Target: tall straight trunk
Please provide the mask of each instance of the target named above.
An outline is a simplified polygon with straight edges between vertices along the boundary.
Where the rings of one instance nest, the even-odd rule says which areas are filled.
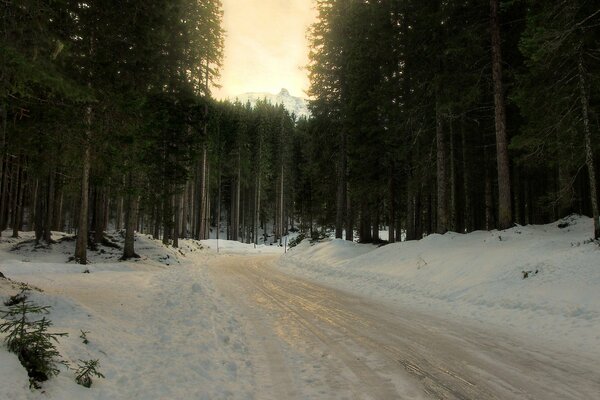
[[[411,190],[407,188],[407,197],[406,220],[406,235],[405,240],[407,241],[416,240],[417,238],[415,222],[416,222],[415,213],[415,197]]]
[[[88,227],[89,184],[91,156],[91,146],[90,141],[91,137],[92,107],[88,106],[86,109],[86,132],[84,153],[82,163],[81,190],[80,197],[77,238],[74,257],[75,261],[80,264],[87,264]]]
[[[169,242],[172,237],[173,219],[172,196],[168,195],[168,191],[166,188],[162,196],[162,214],[163,230],[163,234],[162,243],[165,245],[169,245]]]
[[[52,229],[58,231],[64,231],[64,217],[63,213],[64,203],[64,190],[62,186],[62,181],[55,185],[57,185],[55,199],[56,197],[55,204],[54,219],[52,225]]]
[[[448,213],[448,189],[447,158],[447,152],[443,121],[442,115],[438,105],[436,105],[436,127],[437,171],[436,175],[437,179],[437,224],[436,233],[443,234],[448,231],[448,222],[449,218]]]
[[[450,206],[450,215],[449,228],[451,231],[458,232],[458,210],[457,193],[456,170],[456,160],[455,147],[454,134],[452,120],[449,120],[449,142],[450,152],[449,156],[450,160],[450,175],[449,179],[450,187],[450,198],[449,202]]]
[[[96,195],[94,217],[94,242],[96,246],[100,244],[103,240],[104,228],[104,209],[105,207],[104,202],[105,196],[104,191],[100,188],[96,188]]]
[[[217,220],[216,227],[216,237],[217,241],[220,237],[221,217],[221,194],[222,190],[221,186],[222,182],[222,172],[220,167],[219,166],[218,179],[217,201],[217,205],[216,220]]]
[[[210,239],[211,217],[211,208],[210,185],[210,163],[207,163],[206,181],[206,199],[205,214],[206,212],[205,221],[205,232],[204,236],[206,239]]]
[[[257,177],[256,190],[255,210],[254,227],[254,242],[257,246],[258,244],[258,230],[260,222],[260,206],[261,200],[260,196],[261,188],[261,178],[259,173]]]
[[[201,173],[200,202],[200,211],[199,234],[198,239],[202,240],[206,239],[205,232],[206,234],[207,199],[208,197],[207,194],[207,150],[206,145],[203,146],[202,161]]]
[[[123,200],[123,196],[119,195],[117,202],[115,228],[117,231],[122,229],[123,227],[123,206],[124,208]]]
[[[179,221],[179,237],[186,238],[187,224],[189,210],[188,207],[188,201],[190,190],[190,186],[191,188],[190,182],[186,182],[183,193],[180,197],[181,217],[181,221]]]
[[[493,198],[493,186],[491,169],[489,165],[488,158],[488,154],[487,148],[484,152],[485,172],[485,227],[487,231],[494,229],[495,225]]]
[[[582,113],[585,141],[586,163],[588,171],[592,212],[594,223],[594,239],[600,239],[600,218],[598,206],[598,195],[596,179],[596,174],[592,144],[592,136],[589,119],[589,98],[587,84],[587,80],[585,76],[585,71],[583,63],[583,57],[582,50],[580,50],[578,65],[579,85],[581,105],[582,105]]]
[[[343,235],[344,221],[344,214],[346,210],[346,188],[347,152],[347,135],[345,130],[341,130],[340,138],[341,144],[337,181],[338,187],[337,186],[336,217],[336,230],[335,235],[337,239],[342,239]]]
[[[48,244],[52,243],[51,234],[52,223],[54,218],[53,215],[55,204],[55,173],[54,168],[51,168],[48,179],[48,188],[46,206],[46,212],[44,226],[44,235],[43,240]]]
[[[8,226],[12,226],[14,219],[14,215],[13,211],[16,204],[18,179],[20,172],[20,164],[18,159],[13,161],[10,176],[10,183],[8,191],[9,192],[7,208],[6,212],[7,217],[6,218],[7,223],[4,229],[8,228]]]
[[[346,222],[346,232],[345,239],[348,241],[354,241],[354,208],[350,196],[349,184],[347,184],[346,195],[346,210],[347,208],[346,215],[347,215]],[[312,199],[311,201],[311,233],[312,231]]]
[[[174,215],[173,238],[173,242],[172,246],[177,249],[179,246],[178,240],[179,240],[180,223],[181,203],[180,195],[176,194],[172,196]]]
[[[393,175],[394,174],[390,173],[389,182],[389,198],[388,213],[389,211],[388,219],[389,217],[388,226],[388,242],[393,243],[396,241],[395,234],[395,187],[394,182]]]
[[[280,195],[279,210],[279,235],[280,245],[282,245],[282,238],[285,233],[284,223],[284,167],[282,163],[281,170]]]
[[[133,182],[132,173],[129,171],[127,180],[129,189],[126,195],[125,202],[125,238],[122,259],[126,260],[133,258],[140,258],[135,252],[135,228],[137,217],[137,200],[131,192],[132,182]],[[155,238],[158,238],[158,233],[155,231]],[[159,224],[159,222],[156,223],[155,229]]]
[[[36,181],[37,188],[35,200],[35,218],[34,216],[35,243],[38,245],[43,238],[44,234],[44,196],[45,185],[41,184],[41,178]]]
[[[7,226],[7,220],[9,203],[8,199],[9,183],[10,180],[9,175],[9,159],[7,155],[8,154],[4,154],[1,180],[0,187],[0,234]]]
[[[238,154],[238,163],[236,185],[236,190],[235,201],[236,199],[235,208],[235,219],[234,230],[233,234],[234,234],[233,240],[239,240],[240,222],[240,210],[241,188],[241,156],[242,155]]]
[[[496,144],[498,179],[498,225],[500,229],[507,229],[512,226],[513,221],[511,201],[510,163],[509,162],[507,133],[506,126],[506,111],[504,97],[501,43],[499,13],[499,0],[490,0],[491,20],[492,69],[494,89],[495,117]]]
[[[6,103],[3,103],[0,109],[0,114],[2,121],[2,141],[0,149],[0,237],[2,232],[6,227],[5,213],[4,213],[7,202],[7,176],[8,162],[7,141],[6,137],[7,133],[7,121],[8,115]]]
[[[467,147],[465,115],[461,116],[461,136],[462,158],[463,181],[464,203],[463,217],[464,219],[463,224],[465,232],[471,232],[475,229],[474,224],[473,207],[471,187],[471,174],[469,162],[470,154]]]
[[[22,206],[24,190],[24,178],[23,165],[19,161],[19,172],[17,176],[16,189],[16,200],[14,204],[13,211],[13,229],[12,238],[18,238],[19,231],[21,223],[22,213]]]

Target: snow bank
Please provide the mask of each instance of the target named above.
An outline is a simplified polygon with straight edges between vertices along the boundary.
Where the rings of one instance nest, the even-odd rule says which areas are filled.
[[[61,374],[44,383],[42,391],[30,390],[27,374],[15,355],[7,352],[0,334],[0,399],[20,400],[39,399],[61,400],[70,399],[239,399],[251,398],[255,390],[254,375],[244,330],[239,321],[243,319],[216,289],[202,266],[194,265],[192,258],[202,257],[202,244],[192,240],[182,241],[179,249],[174,249],[143,235],[136,235],[136,251],[143,257],[137,261],[119,262],[120,250],[101,246],[98,251],[88,253],[91,264],[84,266],[67,262],[75,243],[68,239],[48,248],[36,248],[29,241],[31,234],[23,233],[21,239],[12,239],[5,236],[0,239],[0,269],[10,280],[0,278],[0,308],[5,309],[1,302],[20,291],[18,282],[25,282],[44,291],[30,291],[29,298],[37,304],[52,306],[49,318],[53,323],[52,332],[65,332],[70,335],[59,340],[58,349],[65,360],[75,366],[79,360],[100,359],[100,369],[107,379],[95,379],[91,389],[76,385],[73,372],[61,367]],[[87,332],[88,344],[84,344],[80,336],[82,330]],[[109,236],[118,244],[122,242],[117,233]],[[55,232],[54,240],[69,236]]]
[[[600,353],[600,247],[589,240],[593,220],[582,217],[571,217],[558,223],[540,226],[516,227],[505,231],[477,232],[466,235],[451,233],[443,235],[432,235],[420,241],[397,243],[378,248],[335,240],[311,246],[306,241],[280,259],[279,266],[287,271],[323,282],[338,288],[400,304],[414,306],[431,311],[472,319],[506,329],[547,339],[554,343],[570,346],[576,350]],[[529,276],[524,280],[524,271]]]

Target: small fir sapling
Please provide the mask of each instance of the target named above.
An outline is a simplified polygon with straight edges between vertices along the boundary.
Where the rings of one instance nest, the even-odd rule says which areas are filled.
[[[79,360],[78,367],[75,373],[76,377],[76,381],[78,384],[87,388],[90,388],[93,382],[92,376],[99,378],[104,378],[104,375],[98,371],[99,365],[99,360],[98,359],[94,360],[89,360],[85,361],[83,360]]]
[[[40,388],[39,383],[46,381],[52,376],[59,375],[58,364],[68,365],[61,358],[56,346],[59,337],[67,336],[67,333],[51,333],[47,330],[53,325],[45,316],[37,320],[32,320],[31,315],[40,315],[49,313],[50,306],[38,306],[29,301],[24,297],[21,301],[10,306],[8,310],[0,310],[0,316],[5,322],[0,323],[0,333],[6,334],[5,341],[8,350],[18,356],[19,360],[28,373],[31,387]]]

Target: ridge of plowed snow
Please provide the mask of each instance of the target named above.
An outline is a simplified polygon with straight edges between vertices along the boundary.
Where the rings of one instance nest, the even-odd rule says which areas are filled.
[[[592,228],[592,219],[572,216],[561,222],[569,225],[561,230],[556,223],[539,226],[518,226],[505,231],[475,232],[465,235],[450,232],[444,235],[430,235],[422,240],[392,244],[378,248],[335,240],[313,245],[304,242],[281,258],[279,266],[289,272],[314,279],[338,288],[400,304],[416,306],[435,312],[473,319],[530,335],[534,335],[586,352],[600,352],[600,247],[589,239]],[[527,279],[523,279],[523,271],[532,271]]]

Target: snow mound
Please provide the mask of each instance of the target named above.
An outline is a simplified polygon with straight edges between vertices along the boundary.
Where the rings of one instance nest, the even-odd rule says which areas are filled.
[[[420,241],[397,243],[378,248],[335,240],[311,246],[306,242],[293,249],[278,262],[280,267],[295,274],[315,279],[335,287],[399,304],[416,306],[431,311],[463,317],[530,335],[536,335],[584,351],[600,352],[600,247],[589,239],[593,221],[589,218],[573,216],[552,224],[537,226],[518,226],[505,231],[475,232],[465,235],[454,233],[430,236]]]

